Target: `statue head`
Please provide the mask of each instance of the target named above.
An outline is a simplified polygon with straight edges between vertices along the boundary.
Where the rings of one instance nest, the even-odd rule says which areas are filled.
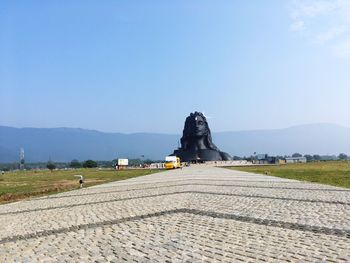
[[[204,143],[207,149],[217,150],[218,152],[218,148],[214,145],[212,141],[211,134],[206,118],[202,113],[198,112],[194,112],[189,115],[186,119],[182,137],[181,139],[181,143],[182,149],[187,149],[189,145],[189,143],[203,138],[204,139]]]

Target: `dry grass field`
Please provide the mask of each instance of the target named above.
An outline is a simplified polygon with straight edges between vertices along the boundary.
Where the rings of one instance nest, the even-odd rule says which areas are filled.
[[[232,169],[255,173],[265,174],[266,173],[269,175],[285,178],[318,183],[325,184],[342,187],[350,188],[350,161],[330,161],[328,162],[314,162],[303,164],[292,164],[276,166],[259,166],[237,167],[233,167],[229,169]]]
[[[61,192],[79,188],[78,177],[74,175],[83,175],[84,179],[84,187],[92,186],[93,185],[126,179],[158,172],[160,170],[138,169],[131,169],[119,170],[90,168],[90,169],[58,170],[48,171],[50,170],[39,170],[21,171],[7,172],[0,176],[0,203],[5,203],[27,198],[35,196],[39,196]]]

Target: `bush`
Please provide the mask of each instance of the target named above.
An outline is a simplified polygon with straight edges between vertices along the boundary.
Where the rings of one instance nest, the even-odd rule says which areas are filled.
[[[340,153],[338,157],[340,160],[347,160],[348,158],[348,156],[346,154],[342,153]]]
[[[49,161],[46,166],[50,171],[54,170],[56,167],[56,166],[53,162]]]
[[[77,160],[72,160],[69,165],[71,168],[81,168],[82,166],[82,164]]]
[[[97,162],[92,160],[86,160],[85,162],[84,160],[83,167],[86,168],[92,168],[97,167]]]

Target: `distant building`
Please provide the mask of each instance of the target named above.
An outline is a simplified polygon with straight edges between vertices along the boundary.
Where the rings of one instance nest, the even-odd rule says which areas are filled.
[[[270,156],[267,154],[258,154],[254,157],[252,157],[252,163],[255,164],[277,164],[282,165],[290,163],[306,163],[307,161],[306,157],[289,157],[285,158]]]
[[[285,160],[286,160],[286,164],[293,163],[306,163],[307,161],[306,157],[286,157]]]
[[[257,154],[254,159],[254,156],[252,162],[255,164],[276,164],[278,163],[278,159],[277,161],[276,157],[270,156],[267,155],[269,154]]]
[[[338,160],[338,157],[334,155],[322,155],[324,156],[320,156],[320,161],[333,161]]]

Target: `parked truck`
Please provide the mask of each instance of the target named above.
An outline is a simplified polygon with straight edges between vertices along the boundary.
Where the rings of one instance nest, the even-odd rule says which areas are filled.
[[[165,168],[168,169],[172,169],[181,168],[181,162],[179,157],[173,156],[166,156],[165,161]]]

